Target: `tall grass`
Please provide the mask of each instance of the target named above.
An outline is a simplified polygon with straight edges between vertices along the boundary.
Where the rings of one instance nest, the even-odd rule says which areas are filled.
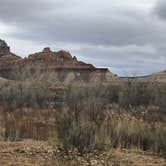
[[[51,136],[52,138],[55,128],[55,117],[54,113],[50,110],[40,110],[27,108],[17,109],[12,111],[1,107],[0,112],[0,140],[5,140],[16,141],[27,138],[31,138],[37,140],[48,140]]]
[[[158,153],[166,153],[166,126],[164,122],[152,122],[150,123],[145,121],[141,118],[136,118],[132,113],[126,112],[122,110],[117,110],[117,108],[113,108],[108,110],[103,110],[100,112],[95,112],[94,110],[90,110],[82,109],[78,114],[77,110],[71,111],[67,111],[56,115],[57,119],[57,124],[56,124],[59,143],[64,149],[77,148],[80,153],[84,153],[88,151],[91,151],[96,148],[99,149],[112,148],[110,147],[117,148],[119,147],[124,148],[139,148],[139,149],[152,151]]]
[[[98,107],[89,102],[82,105],[76,106],[74,110],[66,109],[60,112],[60,111],[29,109],[25,108],[12,111],[2,110],[1,108],[0,115],[0,140],[5,140],[16,141],[21,139],[30,138],[38,140],[54,140],[53,145],[59,145],[67,151],[73,148],[77,148],[81,154],[92,151],[95,149],[120,148],[137,148],[148,151],[165,154],[166,152],[166,124],[164,120],[148,120],[135,113],[134,107],[132,112],[125,110],[116,105],[112,105],[101,110],[96,108]],[[145,107],[140,109],[141,113],[141,109],[144,110],[149,109]]]

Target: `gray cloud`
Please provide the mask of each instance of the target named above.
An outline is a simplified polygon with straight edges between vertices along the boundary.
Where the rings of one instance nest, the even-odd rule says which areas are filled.
[[[83,60],[92,61],[93,61],[95,65],[102,67],[107,67],[111,69],[114,73],[117,73],[121,75],[135,75],[135,74],[139,75],[143,75],[150,74],[156,71],[164,70],[165,69],[166,61],[166,56],[161,56],[161,57],[156,54],[158,51],[151,46],[149,45],[145,46],[141,46],[132,45],[123,47],[107,46],[85,46],[81,47],[81,50],[76,51],[72,52],[81,56]],[[88,56],[91,55],[91,57]]]
[[[81,58],[97,65],[98,66],[102,66],[113,67],[119,74],[123,74],[123,71],[128,71],[125,73],[130,73],[147,74],[154,71],[163,69],[166,64],[166,44],[166,39],[165,35],[166,23],[158,18],[154,17],[154,13],[164,18],[164,4],[162,7],[162,1],[150,0],[144,1],[144,5],[139,1],[127,0],[122,2],[121,0],[105,0],[101,1],[91,0],[92,1],[86,0],[82,1],[74,0],[67,1],[63,0],[32,0],[27,1],[17,0],[2,0],[0,7],[0,23],[4,23],[6,25],[16,27],[5,35],[9,38],[14,38],[18,40],[31,41],[36,42],[36,49],[38,45],[43,45],[43,43],[48,43],[51,45],[55,44],[54,48],[64,48],[66,47]]]
[[[109,7],[110,13],[108,10],[100,12],[95,10],[86,12],[84,10],[88,10],[87,7],[78,6],[78,4],[73,0],[73,7],[72,5],[72,0],[70,5],[64,1],[55,1],[49,0],[46,4],[46,1],[40,0],[33,1],[31,0],[25,2],[20,0],[15,0],[11,1],[7,0],[8,1],[3,1],[0,7],[0,19],[6,23],[14,24],[19,27],[21,27],[21,31],[19,30],[13,34],[18,37],[27,39],[29,38],[35,40],[47,40],[54,41],[56,40],[66,42],[75,42],[95,44],[112,45],[146,44],[147,42],[155,40],[162,40],[162,36],[157,35],[157,26],[150,20],[148,15],[142,14],[143,12],[138,10],[134,10],[129,8],[124,10],[120,9],[116,12],[111,6],[111,2]]]
[[[154,9],[154,13],[162,19],[166,19],[166,1],[164,0],[158,0],[158,1]]]

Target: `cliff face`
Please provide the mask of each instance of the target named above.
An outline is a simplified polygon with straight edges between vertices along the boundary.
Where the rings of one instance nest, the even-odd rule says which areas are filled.
[[[10,52],[10,49],[4,41],[0,40],[0,76],[9,79],[17,80],[34,79],[52,81],[58,81],[62,82],[69,83],[76,81],[100,81],[100,80],[104,81],[108,76],[109,75],[109,79],[113,77],[113,76],[109,71],[108,75],[108,69],[98,68],[94,67],[92,64],[88,64],[84,62],[80,61],[79,62],[75,56],[73,57],[70,53],[63,50],[61,50],[57,52],[51,51],[49,47],[44,48],[41,52],[39,52],[32,54],[25,58],[22,58]]]

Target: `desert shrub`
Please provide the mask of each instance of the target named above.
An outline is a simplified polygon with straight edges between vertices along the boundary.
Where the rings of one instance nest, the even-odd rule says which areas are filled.
[[[84,121],[78,120],[76,117],[74,120],[73,116],[69,116],[69,113],[65,112],[67,113],[63,113],[63,115],[58,116],[56,126],[58,137],[59,142],[58,142],[66,151],[71,148],[77,148],[81,154],[90,150],[95,142],[95,127],[96,129],[95,123],[84,123]]]
[[[166,149],[165,147],[166,143],[164,139],[166,135],[166,127],[164,118],[165,114],[161,112],[160,106],[158,107],[149,107],[158,97],[158,93],[153,91],[152,92],[152,87],[145,84],[142,85],[134,83],[127,85],[127,87],[120,87],[119,85],[115,85],[105,86],[99,85],[95,87],[94,86],[76,87],[72,86],[67,90],[69,90],[67,96],[68,106],[64,112],[58,112],[56,116],[56,123],[58,139],[63,148],[67,149],[73,147],[75,147],[82,153],[86,151],[89,151],[94,148],[119,147],[130,148],[134,147],[152,151],[165,153]],[[155,103],[157,106],[160,102],[159,101]]]
[[[0,85],[0,105],[5,103],[11,107],[11,109],[14,108],[29,107],[45,109],[46,108],[50,108],[51,104],[56,105],[55,103],[62,103],[58,101],[61,99],[72,109],[77,105],[78,107],[78,102],[85,100],[85,102],[88,100],[96,100],[95,104],[99,103],[104,106],[111,103],[115,103],[122,107],[127,109],[131,107],[138,107],[142,105],[144,106],[153,105],[158,106],[162,112],[165,112],[166,102],[165,103],[166,97],[166,85],[155,84],[144,82],[138,82],[129,78],[128,80],[121,83],[103,84],[99,83],[93,84],[87,84],[79,85],[75,84],[69,85],[65,88],[64,87],[63,93],[59,94],[55,91],[49,88],[54,85],[47,82],[43,82],[35,80],[31,80],[31,82],[27,80],[23,81],[17,81],[13,82],[7,81]],[[60,84],[54,86],[60,86]]]
[[[0,122],[0,139],[5,140],[13,140],[11,141],[27,138],[31,138],[39,140],[47,140],[51,137],[55,137],[59,144],[67,151],[71,148],[77,148],[81,154],[92,150],[96,148],[102,149],[114,147],[115,148],[119,147],[130,148],[136,147],[145,150],[149,150],[160,153],[166,153],[166,144],[165,140],[166,136],[165,115],[166,102],[165,86],[144,84],[129,81],[123,84],[113,84],[109,85],[95,84],[71,85],[67,87],[65,92],[63,88],[59,88],[62,92],[58,93],[57,88],[51,87],[53,93],[50,93],[47,83],[36,82],[20,81],[12,83],[6,82],[2,85],[0,85],[0,108]],[[51,101],[53,104],[49,103],[49,94],[51,97]],[[55,104],[58,100],[59,104]]]
[[[95,104],[98,104],[98,100],[100,103],[100,105],[107,105],[115,103],[119,105],[121,107],[127,109],[134,107],[154,105],[159,107],[161,112],[165,112],[165,108],[166,92],[166,86],[162,86],[159,84],[154,84],[146,82],[138,82],[134,80],[130,79],[128,79],[128,80],[122,83],[115,83],[108,85],[100,84],[90,85],[92,84],[82,86],[78,86],[72,85],[68,87],[66,102],[67,102],[69,107],[72,109],[77,105],[78,105],[78,102],[85,100],[85,101],[90,100],[96,100]]]
[[[47,106],[47,96],[48,91],[47,87],[44,83],[42,84],[38,83],[36,86],[36,82],[29,82],[27,81],[23,82],[17,81],[13,83],[9,83],[9,82],[5,84],[0,86],[0,101],[1,105],[6,104],[10,106],[11,108],[11,110],[16,108],[31,107],[36,108],[34,107],[42,108],[46,108]]]
[[[50,110],[29,109],[26,108],[22,109],[16,109],[12,111],[6,107],[7,108],[0,108],[0,140],[6,140],[15,141],[23,139],[30,138],[37,140],[47,140],[51,137],[53,136],[55,128],[55,123],[54,114],[55,113]]]
[[[81,154],[85,152],[90,151],[95,148],[103,149],[112,147],[115,148],[119,147],[126,148],[139,148],[143,150],[149,150],[158,153],[166,153],[166,143],[165,139],[166,135],[166,127],[165,123],[155,122],[157,123],[149,123],[145,121],[141,118],[137,119],[132,113],[121,111],[123,110],[115,110],[116,106],[113,110],[103,110],[101,114],[96,115],[98,118],[98,122],[90,116],[97,113],[90,110],[81,110],[78,115],[76,110],[72,111],[67,111],[56,115],[57,119],[56,124],[57,132],[59,143],[66,150],[74,147],[78,149]]]

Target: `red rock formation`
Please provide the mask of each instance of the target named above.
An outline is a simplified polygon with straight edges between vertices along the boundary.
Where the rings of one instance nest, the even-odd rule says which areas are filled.
[[[84,63],[84,62],[79,61],[78,62],[76,57],[72,57],[70,53],[63,50],[57,51],[59,52],[54,52],[50,50],[50,48],[46,47],[48,48],[44,48],[42,52],[40,52],[33,54],[29,55],[26,61],[40,63],[47,66],[48,67],[53,68],[51,67],[58,68],[96,68],[93,65]]]
[[[31,72],[32,73],[36,72],[37,70],[41,72],[47,71],[52,72],[52,71],[64,73],[72,71],[86,74],[94,72],[95,73],[104,73],[108,70],[106,69],[100,69],[96,68],[92,65],[81,61],[78,61],[76,57],[72,57],[72,56],[69,52],[62,50],[61,50],[57,52],[52,51],[49,47],[44,48],[41,52],[35,53],[30,55],[26,58],[22,58],[10,52],[10,49],[4,41],[0,40],[0,76],[4,76],[3,77],[15,79],[15,75],[19,75],[15,73],[17,73],[21,74],[26,72],[26,70]]]

